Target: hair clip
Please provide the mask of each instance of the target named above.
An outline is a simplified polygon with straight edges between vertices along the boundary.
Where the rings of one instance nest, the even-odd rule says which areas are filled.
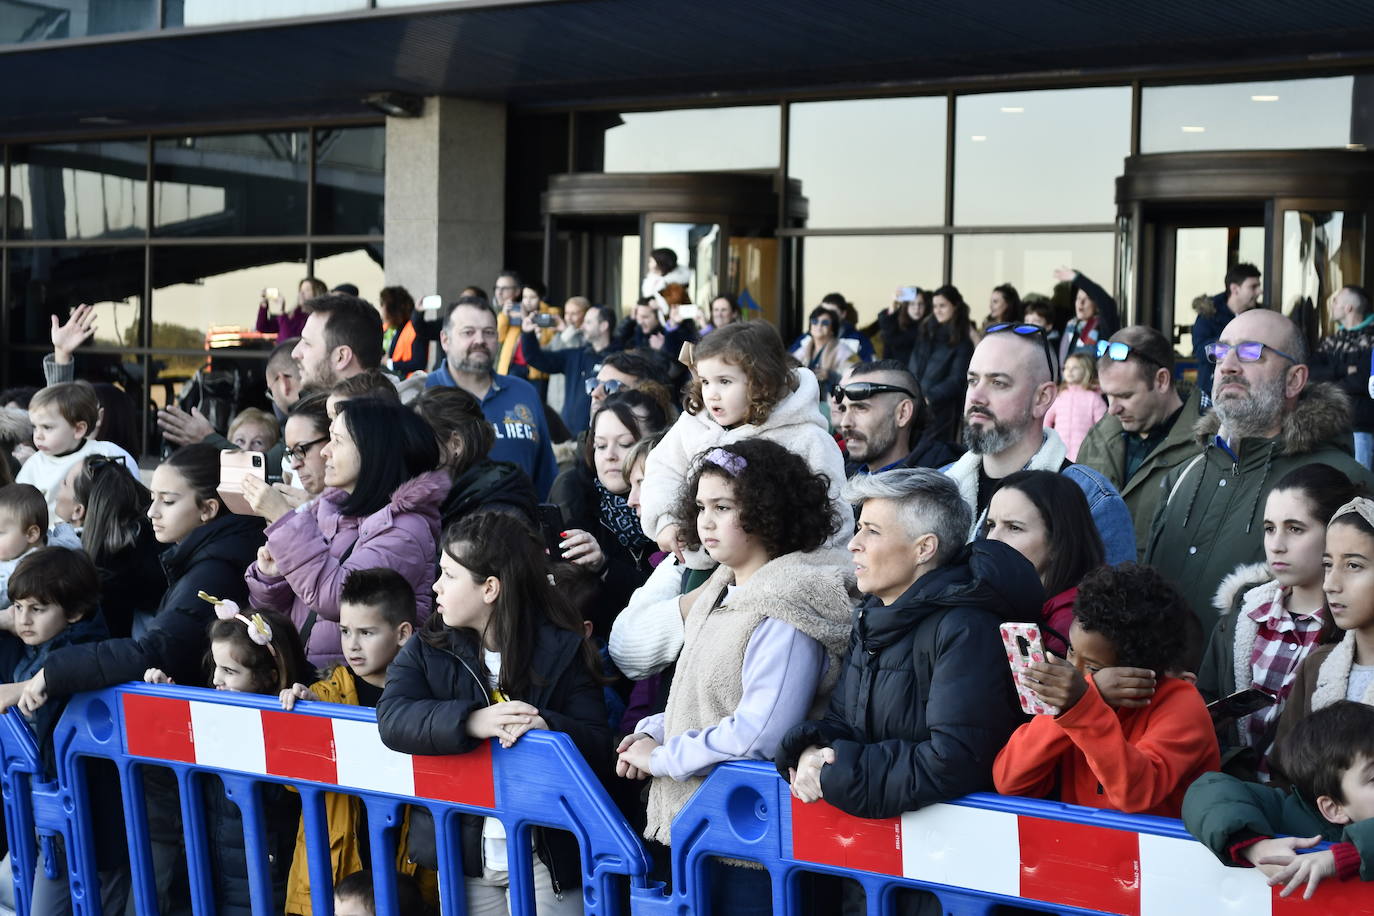
[[[229,599],[218,599],[201,590],[197,592],[198,597],[212,604],[218,619],[223,620],[237,619],[245,625],[251,641],[268,649],[269,653],[275,658],[277,653],[272,641],[273,631],[261,613],[254,613],[249,617],[242,614],[237,603]]]
[[[724,470],[732,477],[737,477],[748,466],[744,457],[716,446],[703,455],[703,460]]]

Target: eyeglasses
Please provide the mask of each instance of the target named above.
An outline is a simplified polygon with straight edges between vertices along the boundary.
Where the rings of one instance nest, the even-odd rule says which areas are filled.
[[[317,445],[323,444],[328,441],[329,436],[324,436],[298,445],[284,450],[284,457],[293,465],[303,462],[308,454],[310,449]]]
[[[1221,363],[1233,350],[1240,362],[1257,362],[1262,358],[1264,350],[1268,350],[1279,356],[1284,358],[1295,364],[1300,362],[1296,357],[1263,343],[1255,341],[1244,341],[1234,345],[1218,341],[1209,343],[1205,347],[1205,351],[1210,363]]]
[[[914,399],[918,396],[901,386],[880,383],[864,382],[855,382],[842,386],[836,386],[832,392],[832,397],[837,403],[846,398],[852,401],[860,401],[868,399],[875,394],[886,393],[899,393]]]
[[[598,386],[602,387],[607,395],[613,395],[626,385],[623,381],[612,379],[601,381],[595,378],[585,379],[584,386],[587,395],[592,395]]]
[[[813,319],[810,324],[823,327],[833,327],[833,322],[828,319]]]
[[[1098,341],[1096,348],[1097,358],[1108,358],[1117,362],[1125,362],[1132,354],[1161,368],[1169,369],[1162,362],[1140,350],[1122,342]]]
[[[989,335],[1001,332],[1010,332],[1023,336],[1038,336],[1042,346],[1052,378],[1056,375],[1056,370],[1048,339],[1044,328],[1031,324],[1024,324],[1002,323],[988,327],[985,333]]]

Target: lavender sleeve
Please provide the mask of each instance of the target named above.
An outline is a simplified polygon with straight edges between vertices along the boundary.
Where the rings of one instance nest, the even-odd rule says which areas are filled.
[[[676,735],[650,754],[651,774],[681,780],[704,774],[721,762],[739,759],[772,760],[785,733],[793,726],[805,720],[827,663],[822,645],[785,622],[769,617],[756,628],[746,648],[742,671],[743,693],[738,708],[717,724]]]

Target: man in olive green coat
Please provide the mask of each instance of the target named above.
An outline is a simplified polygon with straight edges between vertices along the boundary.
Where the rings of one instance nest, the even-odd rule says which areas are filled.
[[[1352,457],[1351,408],[1347,395],[1331,384],[1308,385],[1307,349],[1299,328],[1278,312],[1255,308],[1233,319],[1212,346],[1216,362],[1213,390],[1214,409],[1194,426],[1200,453],[1167,474],[1145,556],[1188,600],[1205,634],[1212,630],[1218,615],[1211,602],[1222,579],[1240,565],[1263,561],[1263,511],[1269,490],[1292,469],[1314,462],[1326,463],[1366,486],[1374,484],[1374,477]]]
[[[1109,403],[1107,415],[1094,426],[1080,447],[1077,460],[1104,475],[1116,486],[1133,516],[1138,557],[1144,556],[1153,517],[1160,499],[1163,479],[1174,468],[1197,455],[1201,449],[1195,441],[1192,428],[1199,418],[1198,393],[1182,399],[1174,381],[1174,350],[1169,340],[1155,328],[1137,325],[1124,328],[1112,336],[1109,344],[1098,344],[1102,353],[1097,364],[1100,386]]]

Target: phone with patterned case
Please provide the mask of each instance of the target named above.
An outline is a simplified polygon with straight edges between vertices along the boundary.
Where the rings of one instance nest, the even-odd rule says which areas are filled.
[[[1046,654],[1040,631],[1036,623],[1002,623],[999,628],[1007,655],[1021,707],[1026,713],[1056,715],[1060,710],[1043,702],[1025,682],[1023,674],[1030,662],[1046,662]]]

